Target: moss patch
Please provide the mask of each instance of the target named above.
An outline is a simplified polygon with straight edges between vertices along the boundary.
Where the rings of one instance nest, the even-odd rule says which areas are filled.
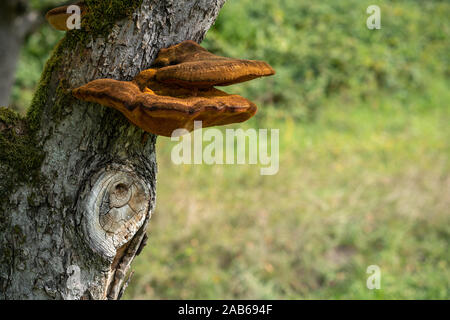
[[[49,88],[50,81],[53,73],[56,69],[61,61],[62,51],[64,47],[64,38],[56,47],[51,57],[47,62],[38,85],[38,87],[34,96],[30,107],[27,113],[27,119],[28,125],[30,130],[34,133],[40,128],[40,124],[42,113],[42,111],[46,104],[49,96],[48,92]]]
[[[75,30],[67,32],[67,36],[66,37],[68,41],[67,45],[73,47],[80,42],[84,43],[92,37],[105,37],[109,34],[116,22],[126,17],[130,17],[135,10],[137,8],[141,5],[143,0],[85,0],[85,3],[88,9],[82,20],[82,26],[81,30]]]
[[[15,112],[10,109],[4,107],[0,107],[0,164],[1,168],[0,173],[0,201],[3,204],[9,194],[23,183],[32,181],[34,184],[38,182],[40,177],[39,170],[44,157],[42,150],[38,147],[35,140],[25,119]]]
[[[135,9],[142,4],[142,0],[111,0],[107,1],[101,0],[85,0],[86,4],[88,8],[88,12],[84,18],[83,24],[90,33],[96,35],[107,35],[118,20],[131,16]]]
[[[102,36],[106,37],[117,21],[131,15],[142,3],[142,0],[86,0],[85,2],[88,8],[88,11],[82,20],[82,29],[67,32],[65,37],[58,43],[51,57],[47,62],[37,88],[27,115],[27,120],[31,131],[36,132],[40,127],[40,123],[43,109],[47,103],[49,86],[51,78],[54,72],[58,67],[63,58],[63,51],[71,48],[75,48],[79,43],[84,43],[92,37]],[[57,105],[61,105],[71,97],[70,93],[63,92],[64,85],[60,84],[58,87],[57,98],[55,102],[55,112],[60,113],[60,109]],[[60,118],[57,114],[56,118]]]

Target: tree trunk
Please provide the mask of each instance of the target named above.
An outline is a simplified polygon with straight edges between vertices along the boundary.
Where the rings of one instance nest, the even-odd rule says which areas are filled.
[[[121,10],[125,5],[133,14],[116,22],[107,34],[79,31],[70,31],[58,46],[48,62],[28,115],[24,120],[9,111],[0,108],[0,299],[120,299],[131,263],[145,243],[147,225],[155,205],[156,167],[155,146],[156,136],[144,132],[131,124],[117,111],[94,104],[81,102],[71,97],[70,90],[97,78],[111,78],[119,80],[130,80],[142,70],[149,67],[160,49],[188,39],[200,42],[214,21],[225,0],[203,0],[127,1],[115,0],[108,3],[121,3]],[[91,6],[90,12],[101,15],[97,7]],[[116,16],[109,11],[107,15]]]
[[[0,106],[8,105],[13,84],[17,62],[20,55],[20,51],[27,33],[42,21],[37,12],[29,11],[28,4],[25,0],[2,0],[0,3],[0,42],[2,46],[1,50],[0,69]]]

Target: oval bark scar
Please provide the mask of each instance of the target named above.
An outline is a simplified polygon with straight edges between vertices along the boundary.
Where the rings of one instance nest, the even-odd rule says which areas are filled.
[[[88,243],[92,250],[106,259],[111,260],[115,257],[117,250],[131,240],[136,233],[143,224],[149,212],[151,198],[150,189],[144,181],[130,167],[114,165],[102,170],[97,174],[91,180],[87,189],[87,194],[82,204],[82,229],[85,234]]]

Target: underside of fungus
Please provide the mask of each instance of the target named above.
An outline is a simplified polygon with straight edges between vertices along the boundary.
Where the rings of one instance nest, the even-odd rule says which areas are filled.
[[[58,7],[51,10],[46,13],[46,19],[55,29],[63,31],[68,31],[70,30],[67,25],[67,20],[71,17],[73,13],[68,12],[69,5]],[[73,4],[80,8],[81,12],[80,11],[82,17],[85,13],[87,8],[84,1],[80,1]]]
[[[73,95],[80,100],[94,102],[119,110],[131,122],[145,131],[164,136],[171,136],[176,129],[185,129],[192,132],[194,126],[194,121],[202,121],[202,127],[218,126],[246,121],[256,113],[257,109],[256,105],[250,101],[238,95],[231,95],[217,89],[213,86],[224,86],[275,74],[274,70],[266,63],[261,61],[232,59],[214,55],[192,41],[185,41],[177,45],[161,50],[151,69],[144,70],[135,77],[133,81],[119,81],[111,79],[97,79],[72,91]]]

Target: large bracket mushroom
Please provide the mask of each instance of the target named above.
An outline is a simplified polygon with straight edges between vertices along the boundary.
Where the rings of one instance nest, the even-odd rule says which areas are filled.
[[[176,129],[185,129],[191,132],[194,128],[194,121],[202,121],[202,127],[218,126],[246,121],[256,113],[257,109],[256,105],[250,101],[238,95],[231,95],[217,89],[213,86],[225,86],[250,80],[260,77],[274,75],[275,71],[266,62],[253,60],[242,60],[223,57],[212,54],[193,41],[188,40],[160,51],[151,68],[141,72],[131,81],[119,81],[111,79],[98,79],[73,90],[72,93],[76,98],[114,108],[123,113],[128,120],[145,131],[164,136],[171,136]]]

